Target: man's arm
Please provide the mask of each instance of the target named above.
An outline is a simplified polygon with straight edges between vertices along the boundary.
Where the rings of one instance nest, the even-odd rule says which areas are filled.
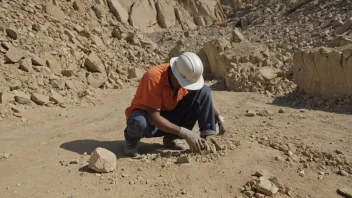
[[[181,127],[174,124],[169,121],[160,115],[160,110],[158,109],[153,108],[149,108],[147,109],[148,113],[149,123],[162,131],[178,135],[181,129]]]

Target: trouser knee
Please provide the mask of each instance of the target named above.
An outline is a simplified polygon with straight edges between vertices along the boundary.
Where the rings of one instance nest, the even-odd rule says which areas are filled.
[[[144,137],[147,130],[148,125],[147,122],[146,118],[143,116],[137,116],[130,119],[128,120],[127,125],[126,131],[125,131],[128,136],[129,137],[135,139],[140,139]]]

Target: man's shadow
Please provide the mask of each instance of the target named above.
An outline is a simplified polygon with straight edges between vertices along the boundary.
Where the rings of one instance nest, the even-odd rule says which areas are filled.
[[[104,148],[112,152],[116,155],[117,159],[123,158],[127,158],[124,154],[124,150],[125,142],[124,140],[110,141],[101,141],[89,139],[84,139],[86,140],[76,140],[64,143],[60,145],[60,148],[70,151],[75,152],[81,155],[82,155],[86,152],[89,155],[98,147]],[[161,151],[160,150],[164,149],[163,145],[156,143],[146,143],[140,142],[138,146],[138,149],[140,154],[153,153],[158,153]]]

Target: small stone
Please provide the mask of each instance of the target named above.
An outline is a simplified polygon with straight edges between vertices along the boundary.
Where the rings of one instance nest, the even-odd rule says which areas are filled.
[[[88,75],[87,80],[89,84],[90,85],[95,88],[97,88],[101,87],[104,83],[106,80],[107,82],[107,78],[104,74],[98,73],[92,73]]]
[[[255,117],[256,116],[256,112],[253,110],[247,110],[245,116],[250,117]]]
[[[93,170],[101,173],[105,173],[110,172],[116,169],[116,155],[110,151],[106,149],[98,147],[92,152],[88,167]]]
[[[40,28],[39,24],[32,24],[32,30],[37,31],[41,30],[40,29]]]
[[[66,79],[65,84],[68,89],[73,89],[74,87],[74,85],[72,81],[71,80],[67,80]]]
[[[2,94],[0,91],[0,102],[3,104],[8,104],[10,102],[14,101],[14,95],[10,93],[6,92],[2,92]]]
[[[325,173],[320,171],[320,172],[317,173],[320,175],[325,175]]]
[[[41,105],[48,104],[49,102],[49,97],[47,96],[35,93],[35,95],[34,93],[31,97],[32,101],[39,105]]]
[[[8,42],[3,42],[2,41],[1,46],[7,50],[8,50],[13,47],[12,46],[9,42]]]
[[[33,54],[31,58],[32,62],[33,65],[44,66],[46,63],[46,61],[38,56]]]
[[[8,104],[15,113],[20,113],[24,112],[24,110],[17,106],[12,104]]]
[[[51,71],[53,73],[57,75],[61,75],[61,71],[62,69],[60,65],[60,63],[53,59],[51,60],[47,60],[47,64]]]
[[[285,113],[284,109],[279,109],[279,111],[277,112],[281,113]]]
[[[306,110],[302,109],[299,111],[302,113],[306,112]]]
[[[16,29],[11,27],[6,29],[7,36],[8,36],[13,39],[16,40],[18,39],[18,34]]]
[[[136,78],[142,78],[145,72],[143,72],[145,71],[139,68],[134,67],[130,67],[128,70],[128,77],[129,79]]]
[[[78,164],[79,163],[79,159],[75,158],[76,159],[72,159],[69,164]]]
[[[63,69],[61,72],[62,75],[68,77],[70,77],[74,75],[74,71],[71,69]]]
[[[299,176],[304,177],[305,173],[305,171],[303,170],[299,172]]]
[[[86,58],[85,64],[88,69],[93,72],[99,72],[104,74],[106,73],[105,71],[105,67],[101,60],[96,54],[92,52],[87,59]]]
[[[257,193],[255,194],[256,198],[265,198],[265,195],[260,193]]]
[[[293,152],[292,151],[288,151],[288,154],[291,158],[293,156]]]
[[[342,176],[349,176],[349,175],[345,170],[341,170],[337,172],[339,173],[338,174]]]
[[[4,57],[5,57],[5,61],[11,63],[16,63],[20,61],[24,56],[24,54],[22,50],[17,48],[10,48],[7,52]]]
[[[0,160],[3,159],[7,159],[12,155],[9,153],[0,153]]]
[[[281,157],[277,156],[276,155],[274,159],[277,161],[283,161],[283,159]]]
[[[20,62],[20,66],[19,68],[24,71],[29,72],[33,70],[32,66],[32,62],[30,58],[24,58],[26,59],[22,59]]]
[[[184,155],[185,156],[182,156],[176,159],[178,160],[176,162],[180,164],[185,163],[190,163],[190,158],[188,156]]]
[[[128,181],[130,182],[128,183],[132,185],[136,183],[133,181]]]
[[[130,176],[124,173],[123,172],[121,176],[124,178],[126,178]]]
[[[51,85],[53,88],[64,89],[66,84],[66,79],[62,78],[63,79],[57,78],[59,79],[55,79],[51,80]]]
[[[182,195],[186,194],[186,190],[182,189],[181,192],[181,194],[184,194]]]

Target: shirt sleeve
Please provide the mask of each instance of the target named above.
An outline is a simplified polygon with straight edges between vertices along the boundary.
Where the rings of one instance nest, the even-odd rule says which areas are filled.
[[[142,98],[141,104],[147,106],[151,108],[160,109],[161,109],[161,89],[160,85],[151,79],[147,79],[143,89]]]

